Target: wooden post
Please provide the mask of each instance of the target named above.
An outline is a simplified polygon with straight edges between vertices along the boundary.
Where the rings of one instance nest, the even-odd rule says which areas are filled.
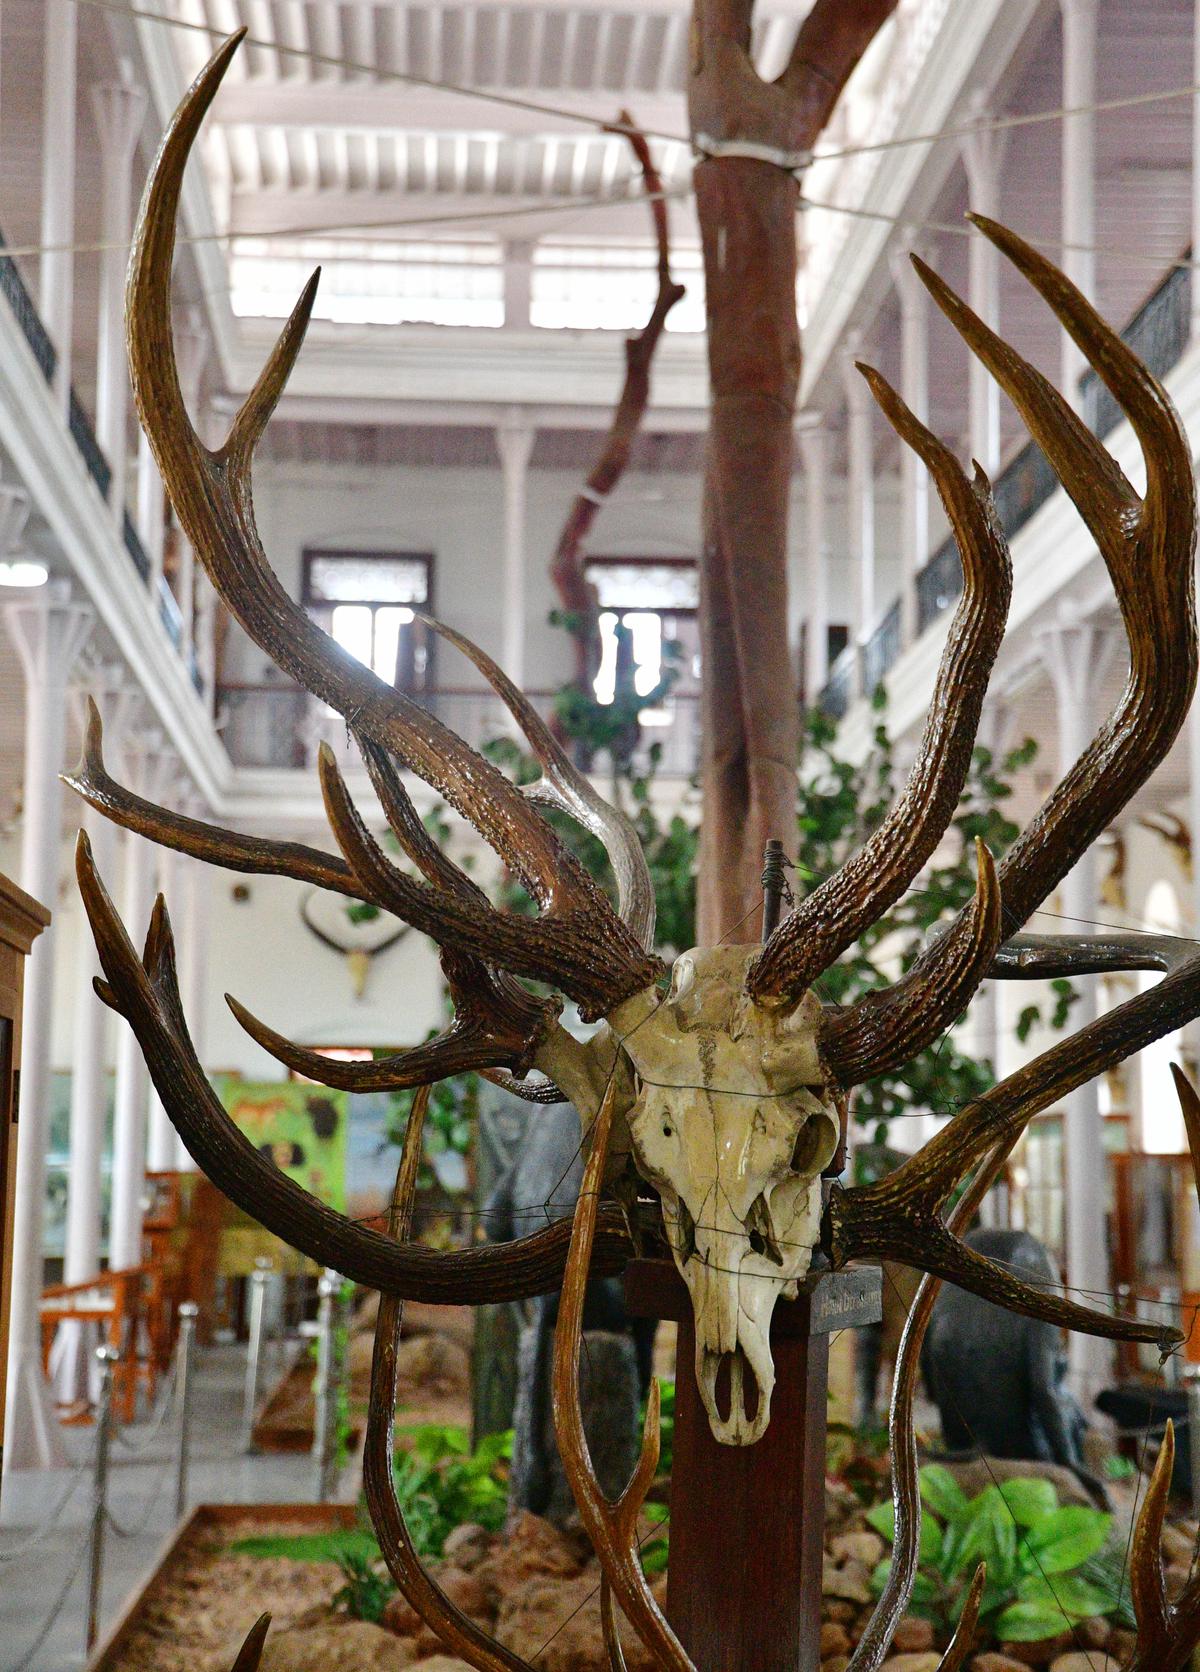
[[[678,1332],[667,1617],[700,1672],[819,1672],[829,1333],[880,1319],[880,1271],[874,1267],[816,1274],[807,1281],[798,1300],[777,1305],[771,1335],[776,1378],[770,1423],[762,1439],[749,1447],[722,1446],[713,1439],[694,1373],[695,1342],[692,1308],[685,1285],[669,1261],[632,1261],[625,1274],[626,1305],[632,1315],[675,1319]]]

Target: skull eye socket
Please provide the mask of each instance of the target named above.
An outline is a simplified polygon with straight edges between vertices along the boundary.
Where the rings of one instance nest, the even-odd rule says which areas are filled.
[[[815,1165],[822,1137],[822,1117],[814,1116],[808,1119],[800,1129],[795,1142],[790,1163],[790,1167],[793,1173],[810,1174],[815,1170]]]

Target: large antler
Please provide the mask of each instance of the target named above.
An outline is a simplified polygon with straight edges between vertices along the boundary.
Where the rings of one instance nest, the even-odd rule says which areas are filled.
[[[651,1381],[640,1456],[631,1478],[615,1505],[606,1499],[590,1457],[580,1403],[578,1365],[586,1291],[615,1100],[615,1088],[609,1088],[592,1129],[591,1146],[573,1216],[570,1252],[564,1277],[555,1336],[552,1400],[555,1431],[563,1466],[587,1534],[620,1607],[664,1672],[696,1672],[693,1664],[659,1608],[642,1569],[637,1542],[637,1521],[659,1459],[659,1387],[656,1379]],[[612,1644],[615,1634],[610,1617],[605,1628],[610,1660],[616,1663]]]
[[[211,1180],[243,1211],[311,1259],[379,1292],[439,1303],[471,1303],[522,1298],[554,1290],[562,1278],[570,1229],[565,1220],[511,1243],[443,1252],[399,1243],[326,1207],[276,1167],[232,1123],[204,1074],[189,1036],[179,996],[173,936],[161,896],[152,917],[143,958],[139,958],[96,871],[85,832],[77,845],[77,878],[105,976],[99,995],[128,1022],[139,1042],[157,1092],[188,1151]],[[630,1252],[622,1216],[615,1211],[603,1215],[597,1268],[611,1272],[621,1269]]]
[[[952,454],[910,410],[880,374],[862,366],[874,395],[901,438],[918,453],[931,472],[955,535],[963,567],[964,590],[949,629],[938,673],[936,698],[928,717],[918,755],[903,792],[888,816],[849,863],[807,896],[775,931],[748,972],[747,989],[758,1001],[792,1003],[904,892],[934,852],[954,815],[970,766],[975,735],[991,669],[1002,640],[1011,592],[1011,565],[986,478],[980,470],[970,482]]]
[[[1200,955],[1178,966],[1153,988],[1127,1001],[1050,1049],[967,1106],[945,1128],[891,1174],[869,1187],[833,1191],[826,1216],[822,1239],[836,1266],[851,1258],[896,1259],[1026,1315],[1111,1339],[1149,1341],[1167,1350],[1182,1339],[1179,1330],[1101,1313],[1032,1287],[966,1247],[941,1220],[942,1207],[957,1184],[998,1145],[1014,1142],[1032,1118],[1072,1091],[1200,1014]]]
[[[130,370],[141,418],[173,505],[217,592],[251,638],[287,673],[344,716],[351,729],[424,779],[470,822],[507,865],[540,909],[541,944],[559,947],[553,972],[525,959],[523,973],[545,976],[578,1001],[585,1016],[598,1016],[657,980],[662,963],[645,951],[580,863],[509,780],[433,717],[341,649],[285,592],[266,559],[255,525],[251,487],[252,455],[303,343],[319,275],[308,284],[262,373],[235,418],[224,446],[212,452],[198,438],[183,403],[176,366],[170,316],[170,278],[181,177],[199,126],[241,38],[240,32],[219,48],[186,95],[164,137],[144,194],[129,270],[127,316]],[[462,952],[491,957],[498,913],[468,910],[462,900],[411,886],[407,897],[427,933]]]

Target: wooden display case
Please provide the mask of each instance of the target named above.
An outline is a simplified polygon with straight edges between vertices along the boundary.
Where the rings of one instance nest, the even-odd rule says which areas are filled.
[[[50,922],[50,912],[4,876],[0,875],[0,1212],[3,1218],[0,1227],[0,1447],[4,1436],[5,1367],[8,1347],[17,1129],[19,1117],[21,1014],[25,960],[35,939]]]

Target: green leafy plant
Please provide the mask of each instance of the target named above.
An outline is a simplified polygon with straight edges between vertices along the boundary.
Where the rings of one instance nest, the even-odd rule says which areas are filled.
[[[412,1436],[411,1449],[397,1453],[394,1469],[397,1492],[413,1542],[422,1558],[441,1557],[446,1537],[458,1525],[471,1521],[494,1531],[501,1527],[506,1514],[508,1461],[512,1450],[512,1431],[488,1436],[472,1452],[466,1429],[452,1425],[424,1425],[401,1431]]]
[[[334,1608],[348,1614],[353,1618],[376,1624],[381,1620],[387,1602],[397,1589],[384,1565],[377,1547],[373,1555],[354,1549],[347,1549],[337,1559],[346,1582],[332,1598]]]
[[[1052,1637],[1081,1620],[1118,1611],[1119,1574],[1097,1562],[1108,1541],[1112,1517],[1085,1506],[1059,1506],[1053,1483],[1038,1477],[1018,1478],[990,1486],[969,1500],[949,1470],[929,1464],[919,1472],[924,1507],[912,1607],[947,1634],[953,1629],[978,1563],[987,1562],[987,1578],[980,1619],[1000,1642],[1038,1641]],[[894,1512],[891,1502],[871,1509],[867,1521],[888,1539],[894,1539]],[[891,1566],[883,1561],[874,1574],[875,1589],[882,1590]]]

